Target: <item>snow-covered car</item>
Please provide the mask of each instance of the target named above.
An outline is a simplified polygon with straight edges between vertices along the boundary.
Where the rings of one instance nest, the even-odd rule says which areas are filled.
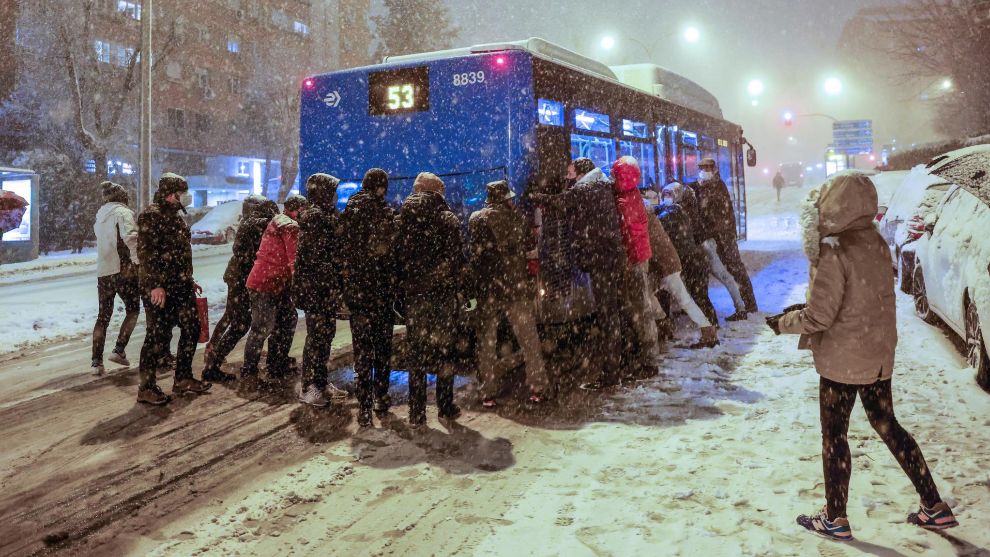
[[[895,270],[901,279],[901,290],[911,294],[912,274],[914,263],[914,250],[904,250],[905,246],[919,239],[924,232],[924,219],[940,202],[951,185],[944,179],[931,174],[925,165],[917,165],[903,179],[893,192],[884,215],[879,224],[880,231],[890,248]]]
[[[940,319],[965,340],[967,363],[977,370],[977,380],[984,388],[990,390],[990,359],[987,352],[987,333],[990,329],[990,178],[990,145],[983,145],[952,152],[929,163],[930,172],[948,177],[944,167],[979,148],[985,148],[986,157],[975,161],[986,166],[979,168],[969,165],[964,172],[973,177],[965,183],[956,178],[935,211],[926,218],[923,237],[917,242],[915,266],[913,273],[913,292],[916,311],[929,324]]]
[[[878,222],[883,218],[888,208],[895,191],[907,176],[910,171],[886,171],[870,176],[870,179],[873,183],[877,191],[879,208],[876,219]]]
[[[222,203],[210,210],[205,216],[190,227],[192,244],[218,244],[229,243],[233,241],[238,227],[243,203],[239,199]]]

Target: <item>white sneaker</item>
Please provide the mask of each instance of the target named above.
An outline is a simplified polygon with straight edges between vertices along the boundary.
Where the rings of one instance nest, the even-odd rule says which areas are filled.
[[[105,368],[103,364],[94,362],[91,366],[92,373],[97,376],[102,376],[105,372]]]
[[[346,390],[340,389],[331,383],[328,383],[326,390],[326,394],[333,400],[343,400],[348,398],[349,394]]]
[[[305,391],[300,394],[299,401],[305,404],[316,407],[325,407],[330,403],[323,391],[314,385],[310,385]]]
[[[124,353],[112,352],[108,359],[109,361],[125,366],[131,366],[129,361]]]

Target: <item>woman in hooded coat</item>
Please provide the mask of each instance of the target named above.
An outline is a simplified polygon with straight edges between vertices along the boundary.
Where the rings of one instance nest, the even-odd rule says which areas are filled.
[[[798,516],[797,523],[816,533],[837,540],[852,540],[852,531],[845,511],[852,465],[847,436],[850,415],[858,394],[868,419],[912,482],[921,499],[921,510],[908,515],[908,522],[929,529],[950,528],[958,524],[950,508],[941,499],[923,455],[915,440],[898,422],[894,414],[891,382],[897,341],[894,282],[888,246],[872,223],[878,207],[876,188],[864,173],[848,171],[834,175],[810,197],[802,219],[806,237],[805,248],[811,265],[808,302],[766,320],[775,333],[802,334],[800,347],[810,347],[820,379],[819,397],[822,432],[826,503],[819,513]]]

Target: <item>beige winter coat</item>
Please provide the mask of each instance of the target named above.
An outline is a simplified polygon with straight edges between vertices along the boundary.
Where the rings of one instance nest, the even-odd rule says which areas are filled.
[[[891,377],[897,340],[894,285],[889,248],[872,223],[878,206],[876,190],[866,175],[849,170],[832,177],[820,190],[817,202],[818,214],[819,253],[811,274],[811,282],[807,308],[784,315],[779,323],[781,332],[806,335],[819,374],[828,379],[847,384],[868,384]]]

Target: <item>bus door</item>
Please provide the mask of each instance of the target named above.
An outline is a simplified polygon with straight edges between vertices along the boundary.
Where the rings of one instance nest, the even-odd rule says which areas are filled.
[[[664,125],[658,125],[656,128],[656,148],[657,152],[656,156],[658,164],[658,189],[662,191],[663,187],[672,180],[672,172],[670,162],[670,151],[668,140],[668,134],[669,127]]]
[[[698,181],[700,154],[698,146],[698,134],[685,130],[680,130],[676,135],[678,139],[679,162],[678,177],[681,183],[686,184]]]

